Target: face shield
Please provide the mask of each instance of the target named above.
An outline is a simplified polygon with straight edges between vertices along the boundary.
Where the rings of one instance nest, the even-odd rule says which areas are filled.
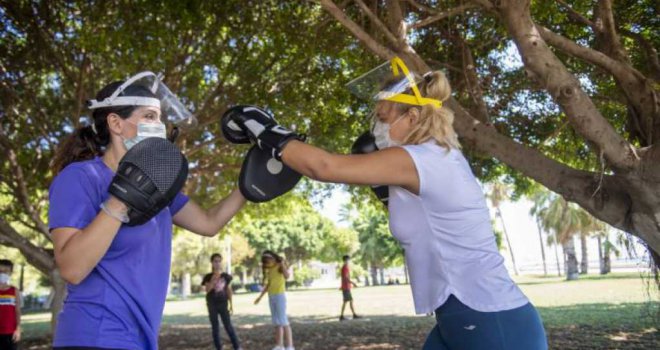
[[[350,82],[346,85],[350,92],[359,98],[371,102],[376,102],[385,100],[400,103],[419,106],[430,104],[441,108],[442,102],[438,100],[430,98],[422,97],[417,86],[423,79],[423,77],[419,77],[410,72],[403,61],[399,57],[395,57],[389,62],[384,63]]]
[[[114,91],[112,95],[100,101],[93,99],[88,101],[88,108],[93,110],[100,108],[123,106],[149,106],[161,108],[161,119],[165,122],[171,123],[175,128],[189,129],[197,125],[197,120],[192,114],[161,80],[160,76],[148,71],[137,74],[128,79]],[[124,90],[134,86],[143,88],[151,92],[154,97],[136,96],[132,96]]]

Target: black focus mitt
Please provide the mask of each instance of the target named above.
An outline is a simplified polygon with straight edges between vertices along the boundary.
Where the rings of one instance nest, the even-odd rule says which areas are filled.
[[[121,159],[116,173],[110,185],[108,192],[127,205],[128,226],[137,226],[145,223],[155,216],[172,202],[175,197],[182,189],[188,174],[188,163],[186,158],[176,146],[165,139],[153,137],[139,142],[128,151]]]
[[[290,168],[280,161],[276,159],[268,152],[255,145],[250,148],[242,165],[239,177],[239,189],[244,197],[252,202],[263,202],[271,200],[291,190],[298,182],[302,175]]]

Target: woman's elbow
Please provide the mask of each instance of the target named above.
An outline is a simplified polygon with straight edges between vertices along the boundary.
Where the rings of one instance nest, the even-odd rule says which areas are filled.
[[[307,170],[308,174],[304,174],[308,177],[314,180],[324,182],[331,182],[333,178],[332,174],[333,168],[330,160],[324,157],[315,162],[311,163]]]
[[[79,284],[84,280],[87,275],[81,271],[77,271],[76,269],[70,268],[60,268],[60,275],[64,281],[65,281],[70,284],[74,285],[78,285]]]

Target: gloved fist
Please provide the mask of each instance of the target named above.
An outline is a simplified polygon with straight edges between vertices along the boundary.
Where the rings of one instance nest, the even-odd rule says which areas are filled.
[[[127,217],[121,220],[129,226],[143,225],[170,204],[183,187],[187,178],[188,170],[188,163],[185,157],[177,147],[167,140],[155,137],[151,137],[140,142],[130,149],[119,162],[118,169],[108,189],[109,193],[125,204],[127,208]]]
[[[281,160],[282,151],[285,145],[292,140],[297,140],[304,141],[304,137],[299,135],[294,132],[280,126],[273,117],[264,110],[256,106],[240,105],[228,109],[224,114],[221,121],[221,129],[224,136],[229,142],[241,144],[252,142],[278,160]]]
[[[371,132],[367,131],[358,137],[352,146],[351,151],[352,154],[366,154],[378,151],[378,149],[375,142],[375,138]],[[372,185],[371,188],[381,202],[386,206],[388,205],[389,193],[389,189],[387,185]]]

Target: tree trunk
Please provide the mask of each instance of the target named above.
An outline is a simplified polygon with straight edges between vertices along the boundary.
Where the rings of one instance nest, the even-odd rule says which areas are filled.
[[[382,285],[386,285],[386,282],[384,278],[384,269],[382,266],[380,269],[379,267],[380,284]]]
[[[404,261],[404,272],[405,284],[409,284],[409,276],[407,264],[405,260]]]
[[[539,235],[540,245],[542,256],[542,260],[544,273],[544,277],[548,275],[546,260],[544,244],[541,226],[539,220],[538,216],[536,219],[537,228]]]
[[[587,240],[587,236],[583,234],[580,234],[581,248],[581,255],[580,274],[587,274],[588,272],[588,255]]]
[[[378,268],[374,265],[372,263],[371,268],[371,273],[373,285],[375,286],[379,285],[378,280]]]
[[[56,327],[57,318],[63,307],[63,303],[66,297],[66,282],[62,278],[59,272],[59,269],[54,269],[52,272],[50,277],[54,293],[53,298],[51,304],[51,331],[53,335]]]
[[[604,267],[602,275],[603,274],[607,274],[611,272],[611,268],[610,249],[606,250],[603,263]]]
[[[559,257],[558,252],[558,247],[559,243],[558,243],[555,238],[554,248],[556,261],[557,269],[558,276],[562,276],[561,270],[561,266]]]
[[[499,217],[502,224],[503,229],[508,248],[511,257],[514,273],[517,277],[519,275],[513,250],[510,241],[504,220],[500,209],[499,207],[500,206],[496,207],[497,216]]]
[[[598,248],[599,266],[600,274],[602,275],[606,274],[605,271],[605,266],[603,252],[602,239],[600,235],[597,236]]]
[[[574,238],[571,237],[565,241],[562,245],[563,250],[565,255],[566,279],[569,280],[577,280],[579,275],[578,267],[578,263],[575,250]]]
[[[181,295],[182,299],[187,299],[188,297],[191,293],[191,275],[189,272],[185,272],[182,277],[181,284]]]

